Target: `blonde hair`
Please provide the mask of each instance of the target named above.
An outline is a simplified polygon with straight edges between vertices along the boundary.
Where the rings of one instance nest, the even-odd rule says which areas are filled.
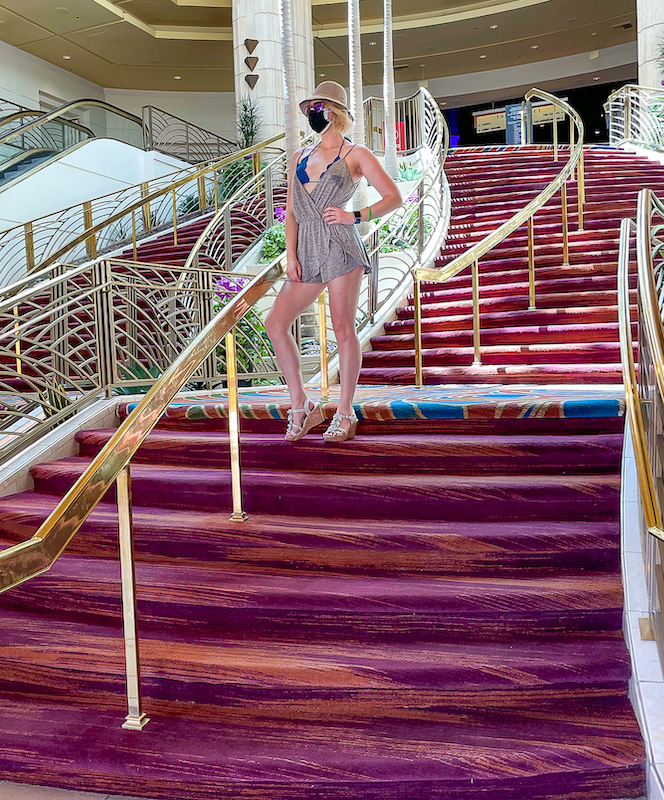
[[[345,108],[334,103],[330,102],[330,105],[334,113],[332,121],[332,129],[337,133],[345,137],[352,129],[353,123],[349,113]]]

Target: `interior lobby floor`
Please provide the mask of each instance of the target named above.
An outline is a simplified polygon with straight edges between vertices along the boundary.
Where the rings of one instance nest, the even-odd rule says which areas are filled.
[[[0,800],[142,800],[141,798],[76,791],[47,787],[41,787],[2,781],[0,785]]]

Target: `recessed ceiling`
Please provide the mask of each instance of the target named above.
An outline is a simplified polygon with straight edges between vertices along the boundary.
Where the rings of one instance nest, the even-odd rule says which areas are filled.
[[[230,92],[234,90],[231,0],[0,0],[0,39],[107,88]],[[636,39],[635,0],[400,0],[393,0],[394,52],[398,80],[412,81],[512,66],[611,47]],[[316,74],[348,84],[346,21],[347,4],[333,0],[313,0],[312,14]],[[379,84],[382,80],[382,0],[361,0],[363,71],[364,84]]]

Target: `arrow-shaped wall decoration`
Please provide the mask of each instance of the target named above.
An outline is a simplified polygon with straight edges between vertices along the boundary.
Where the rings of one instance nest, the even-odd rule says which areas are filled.
[[[248,66],[249,70],[253,72],[257,63],[258,63],[259,58],[253,56],[249,56],[244,59],[246,65]]]
[[[259,76],[257,75],[251,74],[249,75],[245,75],[245,80],[253,90],[259,78]]]
[[[252,39],[245,39],[244,44],[249,53],[252,54],[259,42],[258,40]]]

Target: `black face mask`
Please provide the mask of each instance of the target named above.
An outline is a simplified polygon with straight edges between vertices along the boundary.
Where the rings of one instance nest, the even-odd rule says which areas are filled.
[[[308,115],[309,124],[313,131],[320,134],[326,131],[331,123],[330,115],[327,109],[324,109],[317,111],[311,108]]]

